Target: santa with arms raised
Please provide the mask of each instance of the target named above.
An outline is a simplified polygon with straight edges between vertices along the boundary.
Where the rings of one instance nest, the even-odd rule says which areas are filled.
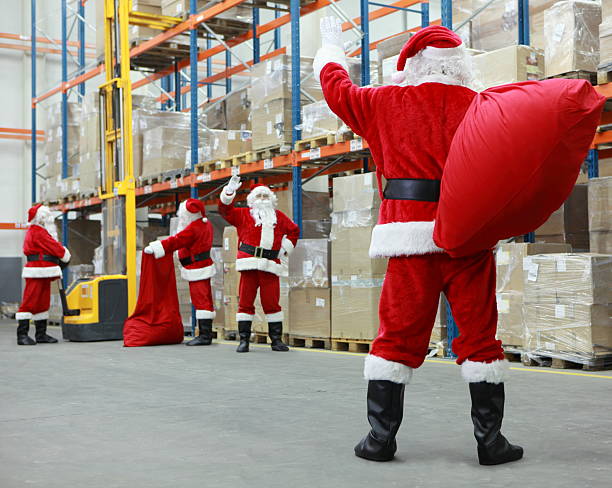
[[[29,227],[24,240],[23,251],[27,261],[22,273],[26,283],[21,304],[16,315],[18,323],[17,334],[17,344],[22,345],[34,345],[38,343],[56,343],[58,340],[46,334],[50,303],[50,293],[51,283],[62,276],[61,268],[68,264],[70,260],[70,252],[58,241],[55,220],[49,208],[41,204],[36,204],[28,210],[28,219]],[[30,320],[34,321],[36,332],[34,341],[28,336]]]
[[[354,448],[357,456],[376,461],[391,461],[396,450],[395,438],[403,416],[404,387],[410,382],[413,371],[424,362],[441,292],[445,292],[461,335],[452,342],[464,379],[468,382],[472,403],[471,413],[480,464],[499,464],[519,460],[523,455],[523,449],[509,443],[500,432],[504,409],[504,383],[507,367],[500,341],[496,340],[495,260],[491,249],[470,256],[453,259],[433,242],[433,232],[443,170],[453,136],[477,92],[469,88],[473,81],[470,60],[459,37],[444,27],[434,26],[422,29],[406,43],[398,59],[396,85],[373,88],[355,86],[348,76],[342,41],[340,21],[332,17],[321,21],[322,46],[314,61],[315,74],[319,77],[328,106],[357,134],[366,139],[377,165],[376,171],[382,200],[378,223],[372,234],[370,256],[374,258],[390,258],[379,305],[379,332],[365,361],[364,374],[368,382],[367,405],[371,432]],[[382,190],[382,176],[387,182]]]
[[[238,208],[233,205],[236,192],[241,186],[240,176],[233,176],[223,189],[220,197],[219,212],[229,223],[237,228],[239,245],[237,255],[236,268],[241,274],[239,288],[239,303],[237,317],[240,341],[237,352],[248,352],[252,321],[255,313],[254,302],[259,288],[262,306],[267,319],[272,351],[288,351],[289,347],[282,342],[282,328],[283,314],[280,304],[280,278],[286,271],[280,259],[290,254],[294,249],[300,234],[300,228],[282,212],[276,209],[277,198],[270,188],[262,184],[253,185],[247,197],[248,208]]]
[[[178,252],[178,256],[181,266],[181,277],[189,283],[190,297],[195,310],[199,331],[199,335],[185,344],[191,346],[211,345],[212,341],[212,325],[215,314],[210,279],[215,275],[215,269],[210,253],[213,241],[213,229],[212,225],[205,216],[205,206],[201,200],[191,198],[182,202],[177,213],[178,223],[176,234],[161,241],[153,241],[143,251],[148,254],[153,254],[157,260],[169,253]]]

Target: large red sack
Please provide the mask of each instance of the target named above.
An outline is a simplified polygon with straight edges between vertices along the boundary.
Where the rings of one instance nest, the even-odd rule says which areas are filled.
[[[172,252],[157,260],[153,255],[142,253],[142,259],[139,296],[134,313],[125,321],[123,330],[124,346],[134,347],[182,343],[184,335],[182,320],[180,314]]]
[[[568,197],[577,179],[580,167],[587,154],[598,124],[605,99],[585,80],[552,79],[543,81],[530,81],[491,88],[477,95],[472,102],[452,141],[441,184],[441,192],[434,232],[434,242],[454,257],[466,256],[494,246],[499,240],[531,232],[540,226]]]

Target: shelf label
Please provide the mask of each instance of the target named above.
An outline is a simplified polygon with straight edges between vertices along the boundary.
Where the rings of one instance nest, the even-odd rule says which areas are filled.
[[[178,187],[178,184],[176,179],[174,179],[170,181],[170,188],[175,189]]]
[[[315,149],[311,149],[310,152],[309,159],[317,159],[321,157],[321,149],[319,148],[313,148]]]
[[[264,159],[263,164],[264,169],[270,169],[274,167],[273,160],[269,158],[268,159]]]
[[[198,175],[197,180],[205,182],[207,182],[211,181],[211,176],[209,172]]]
[[[363,142],[361,138],[357,138],[350,141],[350,151],[358,151],[363,149]]]
[[[86,199],[85,202],[85,206],[91,206],[91,199]]]
[[[231,172],[232,176],[235,176],[240,174],[240,166],[234,166],[231,168]]]
[[[144,194],[148,194],[152,193],[152,186],[150,185],[146,185],[144,188]]]

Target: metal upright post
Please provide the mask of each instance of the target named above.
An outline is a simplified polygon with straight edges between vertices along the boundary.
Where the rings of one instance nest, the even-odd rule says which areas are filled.
[[[522,45],[530,45],[530,36],[529,13],[529,0],[518,0],[518,31],[519,37],[518,42]]]
[[[232,58],[231,51],[226,49],[225,54],[225,58],[226,70],[230,69],[232,65]],[[225,88],[226,94],[232,91],[232,83],[231,76],[228,74],[225,80]]]
[[[588,170],[588,178],[597,178],[599,175],[599,155],[597,149],[591,149],[588,154],[587,158]]]
[[[452,11],[452,0],[441,0],[441,20],[442,26],[446,27],[452,30],[453,26]]]
[[[260,62],[260,40],[257,31],[259,26],[260,20],[260,13],[259,8],[253,8],[253,23],[252,27],[253,33],[253,63],[256,64]]]
[[[290,7],[291,29],[291,43],[292,83],[291,87],[292,91],[292,146],[301,138],[301,132],[298,128],[301,123],[301,82],[300,69],[301,65],[300,60],[300,0],[290,0]],[[293,220],[300,228],[300,237],[302,232],[302,169],[300,163],[294,163],[292,170],[292,188]]]
[[[206,60],[206,74],[207,78],[212,76],[212,58],[210,55]],[[212,98],[212,83],[207,83],[207,96],[209,102]],[[206,49],[209,50],[212,48],[212,41],[209,34],[206,41]]]
[[[174,69],[174,94],[175,92],[174,101],[174,105],[175,111],[180,112],[181,110],[181,78],[177,60],[175,60]]]
[[[274,28],[274,49],[277,50],[281,48],[281,32],[280,28],[276,28],[275,30]],[[280,16],[280,10],[278,9],[279,5],[275,4],[276,10],[275,8],[274,15],[275,19],[279,18]]]
[[[369,0],[360,0],[361,28],[363,35],[361,42],[361,60],[362,64],[361,69],[361,81],[362,86],[369,85],[370,83],[370,58],[369,27]]]
[[[86,61],[85,52],[85,43],[86,39],[85,30],[85,7],[84,2],[78,1],[78,28],[79,48],[78,55],[79,69],[80,67],[79,73],[80,75],[84,73],[85,69],[85,59]],[[85,95],[85,82],[79,84],[78,92],[83,98]]]
[[[190,118],[191,140],[191,172],[193,173],[198,160],[198,64],[197,25],[190,30]],[[192,336],[195,336],[196,321],[195,309],[192,304],[192,315],[191,319],[192,329]],[[197,0],[190,0],[190,13],[193,17],[197,12]],[[190,190],[190,196],[195,199],[198,195],[197,186],[193,185]],[[212,65],[209,64],[210,56],[207,60],[207,76],[209,76],[208,70],[212,71]],[[209,92],[210,94],[211,85],[209,85]]]
[[[62,169],[61,174],[63,179],[68,178],[68,93],[62,86],[62,107],[61,114],[62,136]],[[61,62],[62,84],[66,84],[68,79],[67,64],[67,0],[61,0],[61,29],[62,37]],[[68,217],[67,212],[63,212],[62,217],[62,243],[66,248],[68,245]],[[64,286],[67,286],[67,273],[65,268],[63,274],[63,278]]]
[[[31,200],[34,204],[37,199],[36,179],[37,157],[37,124],[36,115],[37,113],[36,104],[32,102],[31,115]],[[36,0],[31,0],[31,97],[33,101],[36,96],[36,67],[37,60],[36,47]]]
[[[428,26],[430,22],[429,15],[430,12],[429,7],[429,1],[425,1],[421,3],[421,27],[424,28]]]

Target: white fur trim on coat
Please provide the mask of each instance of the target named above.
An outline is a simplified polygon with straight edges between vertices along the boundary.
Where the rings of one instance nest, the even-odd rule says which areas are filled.
[[[15,317],[17,321],[22,320],[29,320],[32,318],[32,314],[29,312],[17,312]]]
[[[288,272],[286,266],[265,258],[249,257],[236,259],[236,270],[241,271],[256,270],[268,272],[280,276],[287,276]]]
[[[318,49],[313,62],[313,68],[315,77],[318,82],[320,82],[320,76],[321,72],[325,66],[330,63],[338,63],[348,72],[348,67],[344,50],[338,46],[332,45],[325,45]]]
[[[62,277],[62,272],[60,266],[52,266],[50,267],[24,267],[22,273],[22,278],[43,278]]]
[[[376,225],[373,229],[369,253],[370,258],[377,258],[416,255],[443,252],[433,241],[433,233],[435,221],[416,221],[414,222],[396,222]]]
[[[285,235],[282,240],[281,245],[282,248],[288,256],[292,253],[295,247],[292,242],[293,241],[289,240]]]
[[[412,368],[397,362],[387,360],[381,357],[370,354],[368,354],[365,359],[364,366],[364,376],[366,380],[385,380],[400,384],[407,384],[411,381],[413,370]]]
[[[279,312],[270,314],[266,314],[266,319],[268,323],[278,322],[282,322],[284,318],[284,315],[282,311]]]
[[[202,268],[188,269],[181,266],[180,270],[182,279],[189,281],[197,281],[204,280],[212,278],[215,274],[216,270],[214,265],[210,265]]]
[[[490,363],[480,362],[475,362],[468,360],[464,361],[461,365],[462,378],[469,383],[485,382],[490,383],[497,384],[505,382],[507,380],[509,373],[509,361],[505,360],[496,360]]]
[[[254,315],[243,313],[237,313],[236,315],[236,319],[238,322],[241,321],[251,321],[254,319]]]
[[[274,244],[274,225],[262,224],[261,227],[261,234],[259,246],[265,249],[271,249]]]
[[[226,205],[230,205],[233,201],[236,195],[236,192],[232,192],[231,194],[227,194],[224,187],[222,193],[221,191],[220,199],[222,203]]]
[[[68,263],[69,262],[71,258],[71,254],[67,248],[64,248],[65,251],[63,257],[59,259],[63,262],[66,263]]]
[[[41,320],[47,320],[49,317],[49,311],[45,311],[37,314],[32,314],[32,320],[36,321]]]
[[[215,311],[201,310],[196,310],[196,319],[213,319],[217,316]]]
[[[162,241],[156,240],[158,241],[152,241],[149,245],[153,250],[154,256],[157,260],[165,256],[165,250],[161,242]]]

